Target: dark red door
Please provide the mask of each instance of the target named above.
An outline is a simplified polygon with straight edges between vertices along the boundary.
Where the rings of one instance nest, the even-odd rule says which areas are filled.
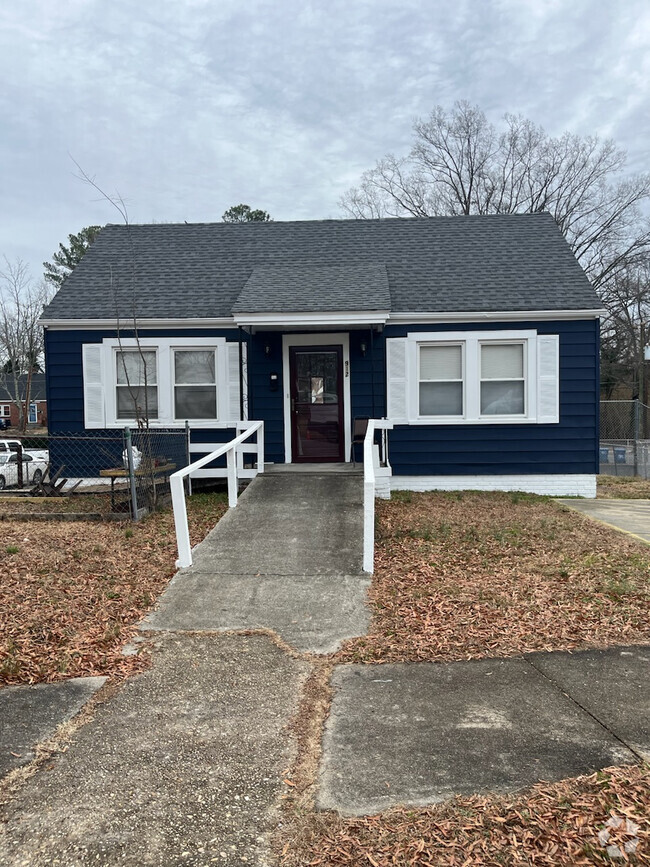
[[[292,454],[292,462],[340,462],[345,460],[344,451],[345,447],[343,401],[342,348],[338,346],[290,347],[290,375]]]

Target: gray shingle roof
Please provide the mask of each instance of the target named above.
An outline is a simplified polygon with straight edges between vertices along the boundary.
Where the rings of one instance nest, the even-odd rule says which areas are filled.
[[[255,267],[233,306],[233,312],[317,312],[390,310],[391,302],[386,265],[369,264],[321,265],[298,263],[294,265],[270,266]]]
[[[468,312],[599,309],[602,305],[551,216],[547,214],[529,214],[377,220],[336,220],[292,222],[106,226],[46,310],[44,319],[102,319],[131,316],[134,308],[142,318],[218,318],[255,303],[257,312],[329,311],[345,300],[347,309],[384,309],[385,286],[378,278],[385,268],[392,312]]]

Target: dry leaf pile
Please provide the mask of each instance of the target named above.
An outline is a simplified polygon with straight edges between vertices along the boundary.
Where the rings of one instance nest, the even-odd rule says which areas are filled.
[[[375,573],[370,594],[373,620],[369,636],[349,641],[335,658],[337,662],[366,662],[468,659],[509,655],[528,651],[569,649],[619,644],[650,643],[650,548],[543,498],[519,494],[441,493],[412,494],[406,491],[389,502],[378,502],[378,530]]]
[[[3,563],[0,581],[0,684],[47,682],[77,676],[106,675],[127,676],[146,665],[145,655],[123,657],[120,650],[175,571],[176,540],[171,510],[154,513],[138,524],[73,522],[67,523],[3,522]],[[220,494],[197,494],[187,500],[192,545],[201,540],[226,510],[225,497]]]
[[[597,498],[604,498],[645,499],[650,499],[650,480],[634,477],[611,476],[603,474],[598,476],[597,491]]]
[[[343,865],[371,865],[375,867],[390,865],[421,865],[425,867],[495,867],[505,865],[537,865],[545,867],[612,864],[619,863],[650,865],[650,768],[633,767],[611,768],[593,775],[559,783],[538,785],[527,794],[517,797],[478,797],[458,798],[446,804],[426,809],[397,809],[373,816],[345,820],[334,814],[313,814],[294,829],[295,836],[281,856],[281,863],[295,867],[339,867]]]

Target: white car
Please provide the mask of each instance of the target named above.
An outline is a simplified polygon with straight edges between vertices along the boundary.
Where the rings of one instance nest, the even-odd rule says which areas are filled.
[[[37,484],[42,480],[47,468],[47,461],[41,457],[36,457],[31,454],[23,453],[23,458],[22,462],[23,470],[23,486]],[[0,491],[6,487],[14,486],[18,485],[18,458],[15,452],[9,453],[0,453]]]

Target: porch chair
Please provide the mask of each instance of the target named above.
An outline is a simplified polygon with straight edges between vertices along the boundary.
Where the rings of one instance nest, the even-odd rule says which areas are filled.
[[[355,445],[363,445],[368,426],[369,418],[367,417],[354,417],[353,422],[350,458],[356,468]]]

